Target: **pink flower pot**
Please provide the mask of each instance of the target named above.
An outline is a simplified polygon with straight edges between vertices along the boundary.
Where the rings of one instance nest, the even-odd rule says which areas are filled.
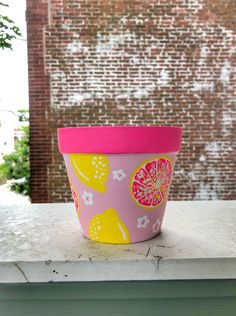
[[[64,157],[73,198],[84,236],[95,241],[118,244],[139,242],[152,238],[160,233],[177,153],[180,149],[181,139],[181,127],[159,127],[155,126],[127,127],[107,127],[89,127],[59,128],[58,133],[59,148]]]

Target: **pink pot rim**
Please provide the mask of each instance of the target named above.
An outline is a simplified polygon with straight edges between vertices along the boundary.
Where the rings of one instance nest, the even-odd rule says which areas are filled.
[[[141,153],[162,153],[179,152],[181,144],[181,138],[182,130],[180,127],[172,126],[89,126],[85,127],[78,127],[58,128],[58,142],[60,153],[77,153],[118,154]]]

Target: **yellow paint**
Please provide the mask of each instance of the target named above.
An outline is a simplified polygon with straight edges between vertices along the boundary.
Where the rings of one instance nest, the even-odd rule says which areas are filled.
[[[124,223],[122,222],[117,213],[112,207],[102,213],[95,216],[90,220],[89,225],[89,238],[93,240],[102,242],[107,243],[121,244],[126,243],[130,243],[130,237],[129,232]]]
[[[69,156],[74,170],[76,174],[80,180],[82,182],[89,187],[99,192],[105,192],[106,190],[105,184],[107,180],[108,176],[109,168],[109,164],[106,155],[102,154],[70,154]]]

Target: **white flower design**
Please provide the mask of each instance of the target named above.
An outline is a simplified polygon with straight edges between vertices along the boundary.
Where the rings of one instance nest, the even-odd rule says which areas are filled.
[[[84,200],[85,205],[93,205],[93,194],[90,192],[84,191],[82,196],[83,202]]]
[[[161,223],[160,219],[158,218],[154,224],[153,223],[152,229],[153,233],[156,233],[160,231]]]
[[[113,175],[113,179],[115,180],[122,181],[122,179],[126,177],[126,175],[122,169],[117,169],[119,170],[114,170],[112,171]]]
[[[145,215],[142,217],[137,218],[137,228],[146,228],[149,222],[149,219],[147,215]]]

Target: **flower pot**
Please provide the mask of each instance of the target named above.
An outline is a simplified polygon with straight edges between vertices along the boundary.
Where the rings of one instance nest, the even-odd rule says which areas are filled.
[[[64,158],[75,206],[84,236],[95,241],[116,244],[140,242],[152,238],[160,233],[172,177],[176,156],[180,149],[181,139],[181,128],[177,127],[139,126],[115,127],[108,126],[104,127],[87,127],[59,128],[58,133],[59,148]]]

